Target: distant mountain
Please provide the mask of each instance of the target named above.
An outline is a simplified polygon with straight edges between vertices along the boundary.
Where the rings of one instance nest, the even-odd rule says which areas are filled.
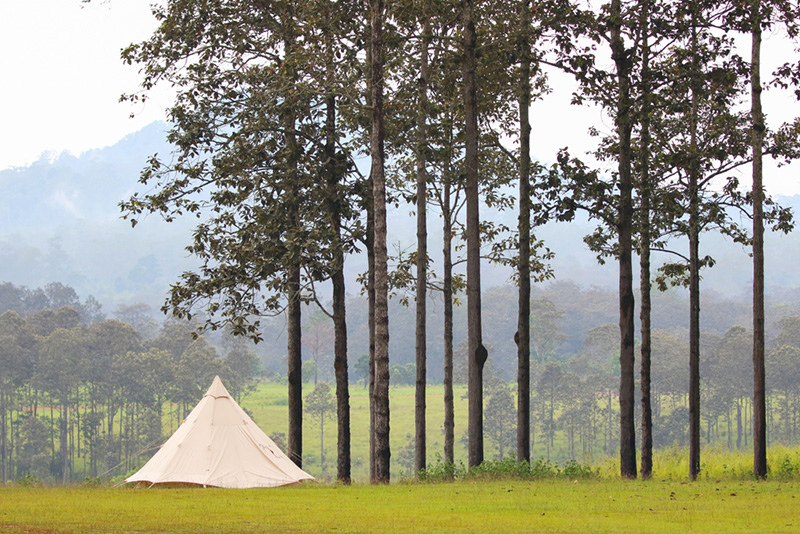
[[[0,280],[35,288],[55,280],[70,285],[82,296],[94,295],[110,313],[117,303],[146,302],[157,308],[163,302],[166,289],[181,271],[195,264],[183,250],[191,234],[191,221],[183,221],[167,224],[154,217],[145,218],[135,229],[120,217],[119,203],[137,189],[139,174],[151,154],[168,152],[164,123],[154,123],[126,137],[113,146],[89,151],[79,156],[64,154],[48,159],[44,158],[27,167],[3,170],[0,176]]]
[[[145,302],[157,309],[162,304],[169,286],[183,271],[197,264],[184,250],[196,220],[188,218],[167,224],[154,216],[145,219],[134,229],[120,217],[118,203],[143,187],[138,184],[139,173],[153,153],[166,154],[170,148],[165,139],[166,124],[154,123],[111,146],[90,151],[78,156],[63,154],[53,158],[44,158],[29,166],[0,172],[0,280],[35,288],[54,280],[70,285],[82,296],[94,295],[110,313],[120,303]],[[580,219],[571,223],[549,224],[535,232],[557,254],[552,266],[557,280],[570,280],[582,286],[617,287],[617,270],[613,262],[600,267],[581,239],[595,227],[591,221]],[[747,251],[714,233],[701,236],[701,253],[713,256],[718,262],[714,268],[704,273],[703,290],[712,290],[730,297],[747,297],[752,281],[751,266]],[[796,268],[796,258],[800,257],[800,234],[784,235],[768,234],[766,241],[767,285],[776,300],[789,290],[800,287],[800,272]],[[390,254],[399,249],[411,250],[415,245],[415,228],[410,207],[402,206],[389,211]],[[429,217],[429,247],[435,263],[441,253],[441,223],[434,212]],[[483,284],[487,288],[508,283],[511,272],[507,269],[485,264]],[[347,266],[350,294],[358,294],[355,277],[366,269],[365,257],[352,257]],[[512,212],[499,213],[486,210],[483,215],[516,227],[516,215]],[[800,209],[800,196],[779,198],[784,205]],[[656,267],[663,258],[656,256],[653,263]]]

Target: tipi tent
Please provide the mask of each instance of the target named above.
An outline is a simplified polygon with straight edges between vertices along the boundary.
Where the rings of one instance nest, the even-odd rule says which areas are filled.
[[[126,479],[126,482],[143,482],[152,484],[193,484],[229,488],[272,487],[298,483],[303,480],[313,480],[312,476],[297,467],[251,419],[229,394],[219,378],[215,377],[208,391],[182,424],[160,449],[137,473]]]

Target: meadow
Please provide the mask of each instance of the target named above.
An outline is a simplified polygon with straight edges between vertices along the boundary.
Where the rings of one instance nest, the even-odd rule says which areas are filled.
[[[260,490],[99,488],[95,487],[0,487],[0,533],[241,533],[276,532],[310,533],[323,532],[352,533],[518,533],[526,532],[549,533],[668,533],[681,532],[704,533],[787,533],[800,531],[800,484],[785,481],[707,480],[690,483],[669,480],[629,481],[556,477],[542,480],[478,480],[431,484],[354,485],[350,487],[313,483],[299,486]]]
[[[323,425],[325,457],[325,465],[320,465],[320,453],[321,447],[319,419],[304,413],[303,444],[304,469],[321,480],[327,481],[336,477],[336,427],[335,412],[331,412]],[[255,391],[245,397],[241,404],[253,417],[255,421],[268,435],[281,434],[285,436],[288,429],[288,410],[286,385],[262,382]],[[390,390],[390,435],[392,454],[392,476],[396,478],[410,474],[407,468],[401,465],[402,452],[408,445],[414,431],[414,386],[392,386]],[[369,408],[368,389],[359,383],[350,385],[351,431],[351,448],[353,479],[359,482],[368,482],[369,432]],[[429,463],[434,462],[437,454],[443,454],[444,440],[443,430],[444,399],[442,386],[429,385],[427,393],[427,413],[428,457]],[[466,462],[466,449],[460,440],[466,429],[467,412],[466,387],[457,385],[454,389],[456,453],[456,464],[460,461]],[[313,391],[314,383],[305,383],[303,392],[305,397]]]
[[[391,386],[390,391],[390,412],[391,468],[393,481],[413,476],[409,466],[413,464],[414,386]],[[256,423],[269,435],[286,434],[288,426],[288,410],[285,384],[261,383],[257,389],[243,399],[242,406],[252,414]],[[304,469],[322,482],[332,481],[336,475],[336,428],[335,413],[331,412],[331,418],[324,421],[325,466],[320,465],[320,420],[304,414]],[[369,406],[367,388],[359,384],[350,384],[352,477],[356,483],[368,483]],[[717,479],[750,479],[752,470],[752,448],[730,452],[723,443],[703,445],[701,456],[701,477]],[[443,453],[443,387],[439,385],[427,385],[427,459],[429,465],[436,465]],[[681,481],[688,477],[688,449],[676,446],[655,451],[654,471],[656,476]],[[781,446],[770,442],[769,453],[770,473],[785,478],[800,478],[800,448]],[[467,416],[466,386],[459,385],[454,388],[455,422],[455,460],[457,465],[467,464],[465,435]],[[604,440],[598,439],[593,450],[586,454],[574,458],[579,464],[589,466],[603,478],[615,478],[619,472],[618,455],[608,456],[603,448]],[[570,458],[567,444],[562,432],[557,432],[554,446],[551,450],[549,463],[563,466]],[[548,460],[544,440],[539,437],[532,444],[531,458]],[[485,441],[485,459],[497,459],[497,449],[487,437]],[[315,385],[309,383],[304,385],[304,395],[309,395]],[[506,450],[506,457],[514,455],[513,448]],[[165,421],[164,433],[169,432],[169,424]]]

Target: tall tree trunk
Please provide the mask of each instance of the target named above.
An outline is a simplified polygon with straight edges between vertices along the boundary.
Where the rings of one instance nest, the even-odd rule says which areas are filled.
[[[454,404],[453,381],[453,299],[452,276],[453,267],[452,258],[452,239],[453,235],[451,205],[451,191],[450,174],[447,173],[443,187],[443,264],[444,336],[444,450],[445,463],[454,464]]]
[[[483,370],[488,354],[482,343],[481,309],[479,199],[478,146],[479,138],[476,81],[476,33],[474,17],[474,0],[463,0],[464,89],[465,125],[465,153],[464,160],[465,170],[467,253],[468,376],[468,467],[480,465],[483,461]]]
[[[336,96],[330,91],[326,98],[326,139],[325,150],[329,187],[328,198],[332,229],[334,234],[334,244],[333,262],[335,269],[332,275],[334,339],[334,365],[336,384],[337,422],[337,479],[348,486],[351,482],[351,446],[348,363],[347,352],[346,297],[344,271],[344,252],[342,243],[341,224],[342,199],[339,189],[342,172],[336,152],[337,133],[336,116]],[[326,35],[326,76],[330,87],[334,82],[334,57],[330,42],[330,36]]]
[[[288,267],[287,306],[287,341],[289,421],[288,454],[298,467],[302,467],[302,427],[303,409],[302,386],[301,309],[300,295],[301,279],[301,261],[299,248],[295,244],[290,252],[292,264]],[[286,108],[282,112],[285,132],[284,137],[287,154],[287,164],[290,175],[289,179],[290,187],[297,188],[298,150],[295,129],[296,117],[291,103],[287,103]],[[296,191],[287,214],[293,228],[300,228],[298,208],[295,200],[298,196]],[[287,53],[295,47],[293,35],[289,32],[284,39],[284,45]]]
[[[765,128],[761,100],[760,60],[761,50],[761,0],[751,0],[751,30],[752,44],[750,72],[751,84],[752,149],[753,161],[752,175],[753,217],[753,356],[754,379],[753,412],[754,475],[757,479],[767,477],[765,371],[764,311],[764,267],[763,184],[762,165],[763,137]]]
[[[640,268],[640,282],[641,304],[640,312],[641,330],[641,355],[640,378],[642,417],[641,424],[641,478],[650,479],[652,475],[653,449],[652,434],[651,379],[651,292],[650,270],[651,222],[651,179],[649,170],[650,150],[650,68],[649,25],[650,17],[649,2],[645,1],[641,10],[640,23],[643,41],[642,52],[641,94],[642,102],[640,162],[641,175],[640,192],[641,203]]]
[[[518,274],[519,280],[518,321],[516,341],[518,362],[517,379],[518,394],[517,417],[517,462],[530,462],[530,296],[531,289],[530,278],[530,213],[531,209],[530,190],[530,168],[531,164],[530,147],[531,128],[529,118],[529,109],[531,101],[531,58],[529,37],[531,21],[529,0],[523,0],[520,4],[520,27],[519,50],[520,63],[519,96],[520,145],[519,182],[519,216],[518,220],[519,242],[519,259]]]
[[[370,139],[371,165],[371,174],[373,183],[375,272],[375,353],[374,359],[375,375],[374,391],[375,429],[375,471],[372,483],[388,483],[390,478],[389,411],[389,339],[386,206],[384,162],[383,76],[384,70],[383,29],[384,0],[370,0],[371,56],[371,83],[372,125]]]
[[[700,312],[699,289],[699,180],[700,169],[699,165],[697,137],[700,89],[699,68],[700,70],[697,37],[696,14],[693,10],[692,17],[691,39],[692,53],[692,92],[689,123],[690,130],[689,207],[689,282],[690,304],[689,347],[689,402],[690,480],[696,480],[700,470],[700,378],[699,367],[700,337],[699,322]]]
[[[302,386],[301,335],[301,305],[299,297],[300,285],[300,265],[295,265],[289,271],[287,321],[288,396],[289,421],[288,434],[288,456],[298,467],[302,467],[302,431],[303,409]]]
[[[341,165],[336,152],[337,135],[336,112],[336,97],[332,89],[335,83],[335,59],[331,39],[330,28],[325,27],[326,83],[328,92],[326,96],[325,156],[328,179],[328,209],[333,232],[334,246],[333,259],[334,271],[331,278],[333,289],[334,357],[334,365],[336,384],[337,422],[337,479],[348,486],[351,482],[351,466],[349,384],[347,352],[346,299],[344,272],[344,254],[341,231],[341,223],[343,199],[339,190],[342,173]],[[333,6],[329,1],[326,5],[330,17]]]
[[[632,254],[632,216],[631,133],[633,124],[630,91],[631,60],[622,38],[622,16],[620,0],[612,0],[610,14],[611,41],[612,57],[616,68],[618,88],[618,97],[615,121],[619,138],[619,155],[618,160],[619,182],[618,233],[619,259],[620,388],[620,468],[622,478],[637,478],[634,406],[635,402],[634,355],[634,308]]]
[[[375,285],[375,215],[373,194],[374,188],[372,170],[369,174],[364,192],[364,209],[366,213],[366,224],[365,247],[367,252],[368,266],[367,286],[368,306],[369,367],[369,386],[368,390],[370,419],[369,426],[369,481],[375,480],[376,456],[375,427],[375,336],[375,304],[376,300]],[[367,91],[365,95],[365,100],[370,103],[372,102],[373,83],[371,74],[372,64],[372,48],[371,43],[366,49],[366,63],[368,67],[366,78]]]
[[[427,233],[427,185],[426,158],[427,148],[428,82],[430,74],[428,52],[432,36],[431,26],[427,14],[423,14],[423,34],[420,44],[420,69],[417,122],[416,173],[417,244],[416,317],[415,333],[416,341],[415,434],[415,473],[427,467],[426,454],[426,363],[427,359],[426,350],[427,339],[426,322],[426,299],[428,262]]]
[[[368,391],[370,411],[370,422],[369,431],[370,455],[369,459],[370,467],[370,481],[375,479],[376,452],[375,439],[375,325],[375,260],[374,237],[374,204],[372,200],[372,180],[370,176],[367,191],[367,199],[366,208],[367,214],[366,237],[366,245],[368,260],[368,279],[367,284],[368,306],[369,363],[369,387]]]

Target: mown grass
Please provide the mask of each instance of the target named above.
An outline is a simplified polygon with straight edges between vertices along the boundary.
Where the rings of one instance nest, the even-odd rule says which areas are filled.
[[[0,533],[200,533],[313,532],[370,533],[418,532],[501,533],[532,532],[553,533],[590,532],[619,533],[715,532],[753,532],[787,533],[800,531],[800,487],[797,483],[705,480],[693,483],[663,480],[645,482],[557,477],[538,480],[476,480],[444,484],[395,484],[387,486],[356,485],[351,487],[317,484],[264,490],[85,488],[48,488],[0,487]]]

